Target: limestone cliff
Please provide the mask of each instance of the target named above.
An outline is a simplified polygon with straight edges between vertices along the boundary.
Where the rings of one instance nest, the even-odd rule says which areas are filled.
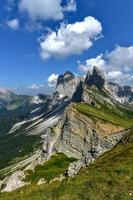
[[[47,129],[44,139],[43,151],[43,155],[44,159],[49,159],[51,155],[57,152],[62,152],[68,156],[70,157],[74,157],[78,159],[77,163],[74,163],[75,167],[78,171],[81,166],[85,166],[90,164],[92,162],[102,154],[107,151],[114,147],[122,138],[125,133],[124,129],[123,127],[103,120],[96,117],[94,118],[85,116],[80,113],[74,108],[74,104],[71,104],[65,111],[60,121],[53,127]],[[75,169],[73,173],[70,172],[69,172],[72,177],[74,172],[75,175]],[[72,163],[71,166],[73,166]]]

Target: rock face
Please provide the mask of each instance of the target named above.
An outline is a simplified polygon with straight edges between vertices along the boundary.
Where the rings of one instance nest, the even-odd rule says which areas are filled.
[[[11,175],[7,181],[6,179],[4,183],[3,181],[3,187],[5,184],[4,190],[3,188],[2,192],[10,192],[24,186],[25,185],[27,184],[24,182],[25,175],[23,171],[17,171]]]
[[[101,70],[97,67],[94,67],[93,70],[92,74],[88,71],[85,81],[86,84],[90,86],[94,85],[101,90],[101,89],[105,89],[104,88],[107,83],[104,75]]]
[[[54,110],[57,109],[63,105],[63,107],[66,107],[72,100],[74,95],[74,98],[78,99],[80,95],[79,94],[79,89],[81,86],[81,84],[82,78],[78,77],[75,77],[71,72],[67,71],[62,76],[61,74],[58,78],[57,84],[55,90],[55,91],[51,96],[47,97],[47,98],[44,105],[41,109],[40,114],[45,114],[49,113]]]
[[[80,81],[77,77],[74,76],[71,72],[67,71],[64,75],[60,75],[58,78],[56,90],[56,92],[58,92],[60,96],[60,98],[65,97],[69,97],[71,98],[75,92]]]
[[[87,166],[81,161],[83,160],[80,160],[76,162],[70,164],[69,167],[67,171],[67,175],[70,177],[74,177],[76,174],[77,176],[77,174],[81,168]]]
[[[120,102],[121,103],[133,103],[133,88],[129,86],[123,86],[123,87],[119,85],[116,83],[109,82],[108,85],[109,85],[110,93],[112,94],[113,98]]]
[[[43,152],[43,156],[45,160],[49,159],[51,155],[57,152],[62,152],[68,156],[69,157],[74,157],[78,159],[78,161],[70,165],[68,172],[67,172],[69,176],[74,176],[79,170],[82,166],[87,166],[100,156],[100,155],[114,147],[121,139],[125,133],[122,127],[108,123],[105,127],[101,129],[100,127],[104,126],[104,122],[101,121],[103,120],[97,120],[96,124],[92,119],[85,116],[79,113],[74,109],[72,105],[66,109],[66,110],[59,123],[53,127],[48,129],[45,135],[44,141]],[[107,130],[106,126],[109,127],[110,125],[110,130]]]

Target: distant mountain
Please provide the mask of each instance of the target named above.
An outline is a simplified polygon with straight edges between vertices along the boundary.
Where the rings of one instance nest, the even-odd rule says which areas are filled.
[[[110,92],[112,94],[113,98],[120,102],[121,103],[126,103],[133,104],[133,87],[129,86],[123,86],[123,87],[119,85],[116,83],[109,82],[111,83],[107,83],[109,84]]]
[[[9,90],[1,88],[0,91],[0,136],[7,133],[15,123],[19,122],[27,118],[29,118],[35,115],[35,111],[37,111],[38,107],[40,107],[44,104],[45,100],[48,97],[45,95],[32,96],[22,95],[18,95],[14,93]]]
[[[0,89],[0,108],[4,107],[5,106],[12,101],[12,99],[16,98],[15,97],[15,94],[9,90],[1,88]]]

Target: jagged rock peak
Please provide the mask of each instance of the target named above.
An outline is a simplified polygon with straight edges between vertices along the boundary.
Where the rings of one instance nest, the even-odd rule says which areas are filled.
[[[61,97],[67,97],[71,98],[75,92],[80,81],[81,81],[80,78],[74,76],[71,72],[68,71],[66,72],[62,75],[61,74],[58,78],[56,89],[56,93],[57,91]]]
[[[105,76],[102,70],[99,69],[99,67],[95,66],[93,68],[93,76],[101,76],[104,80],[105,78]]]
[[[62,76],[61,74],[58,78],[57,85],[58,87],[58,85],[71,80],[75,78],[75,77],[70,71],[66,71]]]
[[[72,72],[68,71],[67,70],[64,74],[64,78],[74,78],[74,76]]]
[[[92,80],[92,75],[90,71],[88,70],[85,80],[85,83],[90,86],[91,86]]]
[[[106,88],[105,87],[105,86],[107,82],[105,78],[104,74],[98,67],[94,66],[93,68],[92,75],[89,70],[86,76],[85,83],[90,86],[94,85],[98,87],[100,89]]]

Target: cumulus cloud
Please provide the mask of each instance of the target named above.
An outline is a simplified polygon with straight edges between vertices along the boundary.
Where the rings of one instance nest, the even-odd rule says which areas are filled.
[[[19,21],[16,17],[16,19],[10,20],[8,20],[6,24],[7,24],[8,27],[14,30],[17,30],[19,27]]]
[[[117,46],[114,50],[109,53],[107,53],[106,58],[108,62],[109,63],[111,68],[115,68],[114,67],[121,70],[126,71],[131,71],[129,70],[133,69],[133,46],[127,47],[123,47]]]
[[[98,55],[96,58],[92,58],[85,61],[85,64],[81,64],[79,61],[79,70],[83,71],[83,72],[87,73],[87,71],[92,69],[93,66],[97,66],[101,68],[104,66],[105,66],[105,60],[101,57],[103,57],[103,54]]]
[[[118,79],[123,75],[121,71],[109,71],[111,72],[107,72],[109,73],[107,74],[109,79]]]
[[[76,4],[75,0],[68,0],[67,5],[64,7],[62,7],[62,0],[51,0],[53,1],[47,0],[21,0],[19,6],[19,10],[21,11],[25,11],[29,16],[32,20],[46,20],[48,19],[59,20],[63,19],[64,15],[64,11],[76,11]]]
[[[60,75],[56,74],[51,74],[48,78],[47,80],[49,87],[55,87],[58,79],[58,76]]]
[[[51,56],[58,57],[67,57],[67,56],[80,54],[84,51],[88,49],[93,45],[93,41],[97,39],[101,35],[102,29],[101,23],[96,19],[93,17],[89,16],[83,19],[83,21],[74,23],[75,24],[61,24],[60,28],[56,31],[51,31],[48,35],[41,37],[40,42],[41,56],[44,60],[50,58]]]
[[[95,58],[91,58],[87,60],[83,64],[79,63],[79,69],[85,73],[95,65],[102,69],[106,73],[107,77],[110,81],[115,81],[121,84],[132,84],[133,86],[133,78],[132,80],[133,72],[133,46],[126,47],[116,46],[116,48],[110,52],[106,52],[105,54],[101,54],[99,55]]]

